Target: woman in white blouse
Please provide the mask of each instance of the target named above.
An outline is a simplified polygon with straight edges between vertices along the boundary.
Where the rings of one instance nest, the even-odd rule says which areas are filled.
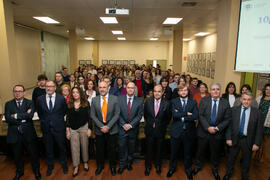
[[[229,82],[226,87],[225,93],[223,95],[222,93],[222,98],[223,98],[227,99],[230,105],[230,107],[234,107],[233,106],[235,102],[235,101],[239,96],[236,92],[236,87],[235,83],[231,82]]]
[[[96,98],[97,92],[96,94],[95,87],[96,87],[94,81],[92,80],[88,80],[85,85],[85,90],[87,91],[85,91],[88,101],[90,104],[91,106],[92,100],[95,96]]]

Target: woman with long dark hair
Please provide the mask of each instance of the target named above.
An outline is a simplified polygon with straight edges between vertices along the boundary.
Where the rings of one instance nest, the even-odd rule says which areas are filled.
[[[171,88],[169,87],[169,83],[168,79],[163,77],[163,78],[160,79],[160,83],[163,89],[163,98],[167,100],[171,100],[172,92]]]
[[[262,112],[264,120],[264,136],[262,144],[262,147],[260,151],[256,153],[256,156],[257,160],[265,161],[266,162],[270,162],[270,83],[267,84],[266,83],[262,91],[262,95],[259,101],[259,110]]]
[[[225,92],[226,93],[222,94],[222,98],[227,99],[230,105],[230,107],[233,107],[235,101],[239,96],[236,92],[236,86],[234,82],[229,82],[226,87]]]
[[[82,89],[78,87],[74,87],[71,91],[71,95],[69,100],[67,112],[67,119],[66,136],[68,140],[70,140],[72,158],[73,166],[74,166],[73,177],[77,176],[79,171],[80,159],[80,150],[82,153],[82,157],[84,166],[84,170],[87,171],[89,170],[88,163],[89,156],[88,153],[88,138],[91,136],[92,122],[90,115],[90,105]]]

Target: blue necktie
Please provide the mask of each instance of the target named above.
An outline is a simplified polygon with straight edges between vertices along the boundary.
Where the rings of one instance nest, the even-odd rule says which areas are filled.
[[[186,105],[186,101],[185,100],[181,100],[183,101],[183,111],[185,111]],[[186,129],[186,126],[184,122],[183,123],[183,129]]]
[[[240,136],[244,136],[244,132],[245,122],[246,113],[245,113],[247,109],[248,108],[244,108],[243,113],[242,111],[242,116],[239,130],[239,134]]]
[[[215,126],[216,124],[215,125],[216,121],[217,107],[217,103],[216,105],[217,100],[216,99],[212,101],[214,101],[214,103],[212,111],[210,124],[211,126]]]
[[[50,99],[49,104],[49,109],[51,113],[53,108],[52,100],[52,96],[49,96]]]
[[[23,134],[23,132],[22,125],[19,125],[18,128],[19,133]],[[21,110],[21,102],[19,101],[18,100],[17,105],[20,112]]]

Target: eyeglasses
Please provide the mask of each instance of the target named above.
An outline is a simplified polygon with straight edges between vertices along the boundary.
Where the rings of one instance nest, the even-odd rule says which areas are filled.
[[[46,88],[54,88],[56,86],[46,86]]]
[[[12,91],[15,93],[23,93],[25,91]]]

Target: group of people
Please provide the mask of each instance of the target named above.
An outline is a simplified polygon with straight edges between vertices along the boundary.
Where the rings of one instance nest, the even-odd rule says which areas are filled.
[[[36,110],[40,121],[46,153],[48,166],[46,175],[50,177],[54,168],[54,145],[58,147],[60,154],[59,158],[64,174],[68,173],[66,146],[66,139],[70,140],[70,145],[73,168],[73,177],[78,176],[81,158],[85,172],[89,170],[88,164],[89,154],[88,150],[89,144],[88,140],[94,130],[95,139],[96,157],[97,168],[94,174],[99,175],[104,168],[106,153],[109,161],[111,175],[122,174],[125,169],[131,171],[140,121],[144,116],[146,141],[145,166],[145,175],[150,176],[153,159],[157,175],[161,173],[162,148],[168,124],[172,121],[170,129],[170,161],[167,177],[171,177],[176,172],[179,150],[183,147],[184,159],[184,168],[188,179],[192,179],[202,168],[205,150],[209,147],[210,151],[210,159],[212,172],[215,179],[220,179],[218,170],[220,154],[220,150],[225,139],[230,151],[226,169],[226,173],[223,179],[227,180],[232,176],[234,164],[241,149],[242,152],[242,179],[248,179],[248,174],[253,152],[258,151],[261,147],[263,138],[264,152],[268,152],[268,144],[270,132],[270,84],[266,84],[261,97],[254,99],[249,85],[243,85],[238,96],[235,85],[232,81],[227,85],[225,93],[221,95],[221,85],[215,82],[211,84],[209,93],[207,85],[199,80],[188,75],[181,75],[170,70],[161,71],[159,67],[155,68],[151,66],[104,66],[96,67],[92,65],[77,68],[73,74],[69,75],[67,68],[63,67],[62,71],[56,73],[54,81],[48,80],[45,75],[38,75],[38,85],[33,92],[32,101],[24,98],[25,90],[24,85],[15,85],[13,89],[14,98],[5,104],[5,116],[8,127],[7,142],[11,144],[13,149],[16,168],[15,180],[20,179],[24,172],[22,157],[24,145],[30,154],[32,166],[36,179],[41,179],[36,133],[33,124],[32,118]],[[192,148],[196,137],[197,139],[197,151],[195,164],[192,169]],[[263,155],[263,159],[268,160],[269,155]],[[116,171],[117,160],[120,168]]]

